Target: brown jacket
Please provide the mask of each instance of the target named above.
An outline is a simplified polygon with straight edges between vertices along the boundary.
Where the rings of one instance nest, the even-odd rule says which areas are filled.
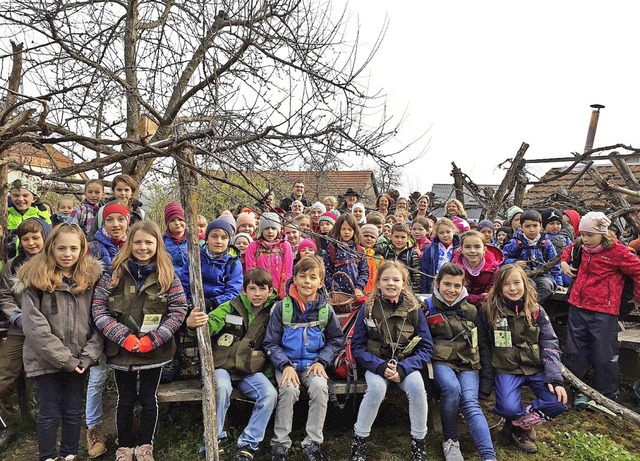
[[[53,293],[44,292],[34,287],[33,280],[19,280],[13,290],[21,294],[22,318],[23,329],[26,338],[23,353],[24,366],[28,378],[62,371],[73,372],[77,366],[87,368],[96,362],[103,350],[103,339],[93,327],[90,313],[93,290],[89,289],[82,293],[74,295],[65,283]],[[102,271],[102,267],[95,259],[89,266],[90,276],[97,281]]]

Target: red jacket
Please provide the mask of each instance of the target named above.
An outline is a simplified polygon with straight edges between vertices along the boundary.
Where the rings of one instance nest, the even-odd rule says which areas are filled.
[[[493,287],[500,264],[504,261],[504,257],[502,251],[498,248],[492,245],[486,245],[485,264],[483,268],[477,276],[473,276],[467,272],[462,260],[462,248],[460,247],[455,250],[452,258],[452,262],[462,267],[465,271],[465,285],[468,292],[467,301],[479,308],[485,300],[485,294]]]
[[[612,247],[595,254],[590,254],[583,251],[577,277],[573,283],[570,292],[569,303],[574,306],[585,309],[615,315],[619,314],[625,275],[633,279],[634,283],[634,299],[640,299],[640,259],[624,245],[616,240]],[[561,261],[571,263],[571,252],[575,245],[575,242],[565,248],[562,254]]]

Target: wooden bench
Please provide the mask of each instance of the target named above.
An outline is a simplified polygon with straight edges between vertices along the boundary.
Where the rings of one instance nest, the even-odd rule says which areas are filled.
[[[640,328],[631,328],[618,332],[619,347],[625,349],[629,349],[633,350],[640,351]]]

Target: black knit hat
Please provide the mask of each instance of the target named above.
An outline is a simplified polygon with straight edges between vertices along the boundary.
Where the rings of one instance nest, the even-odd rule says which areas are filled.
[[[541,214],[542,218],[542,227],[544,227],[551,222],[555,221],[562,222],[562,212],[555,208],[548,208],[543,210]]]

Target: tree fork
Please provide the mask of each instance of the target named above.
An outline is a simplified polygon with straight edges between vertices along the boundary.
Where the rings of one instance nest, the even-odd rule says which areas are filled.
[[[193,152],[189,147],[176,154],[176,163],[179,177],[181,201],[183,205],[188,232],[189,264],[189,274],[193,305],[204,309],[205,305],[202,278],[200,255],[200,249],[198,243],[198,234],[196,225],[198,180],[197,174],[188,166],[195,165]],[[196,329],[201,365],[201,371],[203,383],[202,396],[204,428],[204,436],[206,453],[205,457],[206,461],[218,461],[218,432],[216,414],[216,386],[214,370],[215,370],[211,343],[207,325]]]

